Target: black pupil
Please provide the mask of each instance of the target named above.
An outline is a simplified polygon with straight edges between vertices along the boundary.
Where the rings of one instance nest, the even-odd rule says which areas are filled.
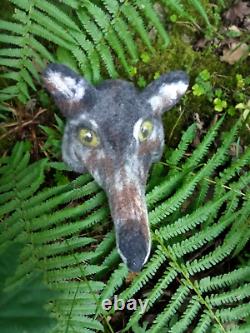
[[[147,129],[144,125],[141,130],[143,137],[147,137],[149,133],[148,127]]]
[[[84,137],[84,140],[87,142],[91,142],[93,138],[93,136],[91,132],[87,132]]]

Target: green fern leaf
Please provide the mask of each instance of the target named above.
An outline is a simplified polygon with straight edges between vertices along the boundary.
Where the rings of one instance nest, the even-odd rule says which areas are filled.
[[[128,270],[126,265],[122,263],[119,266],[112,274],[109,280],[100,297],[101,301],[105,300],[112,296],[118,288],[119,287],[121,286],[124,279],[127,275],[128,274]]]
[[[149,49],[152,53],[154,51],[149,38],[148,35],[147,31],[145,29],[143,21],[141,17],[133,6],[128,3],[125,3],[120,9],[122,13],[131,24],[138,33],[144,42],[145,44]]]
[[[169,35],[167,33],[153,8],[150,2],[151,1],[141,0],[143,1],[136,0],[134,1],[137,6],[152,23],[156,28],[158,31],[164,42],[163,47],[167,47],[170,41]]]
[[[179,0],[163,0],[163,3],[165,3],[167,7],[168,7],[181,17],[182,17],[186,18],[192,22],[195,22],[195,20],[185,9],[183,5]]]
[[[176,311],[185,300],[188,295],[190,291],[188,287],[184,286],[181,285],[173,295],[167,307],[157,316],[151,329],[151,333],[156,333],[163,329],[164,328],[166,324],[175,313]]]
[[[202,7],[202,3],[198,0],[189,0],[190,4],[192,4],[199,14],[202,16],[206,23],[208,28],[211,29],[211,25],[206,12],[203,6]]]
[[[61,10],[56,6],[47,1],[43,0],[36,0],[35,5],[41,10],[42,10],[48,14],[52,17],[68,27],[72,29],[80,31],[79,30],[79,28],[71,18]]]

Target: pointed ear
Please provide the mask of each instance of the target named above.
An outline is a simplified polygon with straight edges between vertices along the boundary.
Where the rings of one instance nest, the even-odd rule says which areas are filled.
[[[46,89],[50,92],[54,99],[57,105],[60,109],[63,115],[67,117],[73,117],[76,113],[80,111],[78,106],[85,107],[93,101],[95,93],[95,88],[89,84],[86,80],[70,69],[67,66],[59,64],[49,64],[42,74],[42,77],[45,84]]]
[[[161,76],[156,80],[151,83],[143,92],[143,98],[147,100],[147,102],[151,105],[152,109],[155,114],[162,114],[163,112],[168,110],[176,104],[180,99],[186,91],[188,87],[189,81],[188,77],[186,73],[182,71],[175,71],[167,73]]]

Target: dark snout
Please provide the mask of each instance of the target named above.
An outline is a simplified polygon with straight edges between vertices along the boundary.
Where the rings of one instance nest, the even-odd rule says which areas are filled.
[[[144,264],[147,259],[150,249],[150,247],[148,235],[145,235],[140,225],[140,221],[129,220],[127,221],[123,221],[117,228],[117,243],[118,249],[122,257],[126,263],[129,269],[134,272],[139,272],[142,268]]]
[[[140,184],[126,182],[119,185],[119,189],[113,189],[109,194],[109,200],[111,212],[115,227],[117,247],[119,253],[122,259],[131,271],[136,272],[140,271],[147,260],[150,253],[151,245],[150,233],[149,229],[148,220],[147,208],[146,208],[144,191]]]

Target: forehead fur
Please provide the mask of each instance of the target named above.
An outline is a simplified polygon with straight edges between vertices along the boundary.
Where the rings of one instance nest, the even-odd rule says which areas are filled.
[[[84,118],[94,120],[103,134],[105,132],[105,137],[114,145],[119,143],[120,148],[124,142],[124,148],[128,143],[127,138],[130,138],[133,134],[133,126],[138,119],[145,116],[151,109],[144,106],[140,98],[140,94],[133,84],[126,81],[118,80],[108,80],[96,87],[97,94],[96,101],[91,107],[87,108],[85,107],[81,114],[77,112],[76,115],[71,122],[75,122],[84,123],[82,115],[84,115]]]

